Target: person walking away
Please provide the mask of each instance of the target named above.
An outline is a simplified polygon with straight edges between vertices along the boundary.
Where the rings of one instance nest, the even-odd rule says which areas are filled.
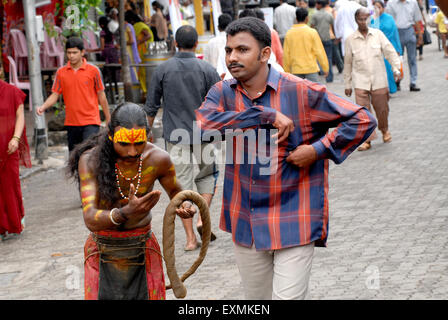
[[[176,45],[179,51],[171,58],[157,67],[153,74],[147,100],[144,107],[151,127],[159,108],[163,107],[163,114],[162,123],[166,149],[170,154],[174,162],[178,181],[183,189],[193,190],[194,185],[210,206],[215,191],[216,183],[219,172],[215,163],[214,157],[208,161],[202,159],[203,151],[213,149],[213,145],[194,140],[193,133],[195,126],[195,111],[201,104],[210,88],[221,79],[215,69],[208,63],[195,57],[195,51],[198,44],[198,34],[192,26],[187,25],[181,27],[176,31],[175,38]],[[182,220],[186,235],[187,242],[184,248],[187,251],[195,250],[199,245],[194,232],[192,218]],[[199,234],[202,234],[202,221],[198,215],[196,227]],[[193,157],[198,162],[199,172],[194,178],[194,171],[195,167]],[[211,239],[215,240],[216,236],[212,234]]]
[[[203,60],[209,63],[216,69],[220,52],[224,51],[226,40],[225,28],[231,23],[232,17],[228,14],[224,13],[219,16],[218,21],[218,28],[219,34],[208,41],[208,42],[204,49],[204,56]]]
[[[347,38],[354,32],[357,30],[357,25],[355,20],[354,15],[357,9],[358,9],[362,6],[355,1],[351,0],[338,0],[335,5],[337,13],[334,23],[335,38],[339,40],[341,44],[342,57],[345,55],[345,50],[344,46]]]
[[[288,3],[287,0],[279,0],[280,5],[274,9],[274,27],[278,33],[281,41],[282,45],[284,44],[284,38],[288,30],[294,25],[296,17],[295,16],[295,12],[296,8]]]
[[[337,39],[335,33],[335,28],[333,23],[333,27],[330,31],[330,36],[333,42],[333,49],[332,53],[333,59],[333,63],[337,68],[339,73],[342,73],[343,69],[343,60],[342,56],[341,43],[340,39]],[[333,1],[330,6],[329,2],[325,7],[325,10],[332,15],[333,19],[333,21],[335,21],[337,14],[337,12],[334,6],[334,5]]]
[[[284,70],[297,76],[315,82],[319,81],[318,76],[319,68],[318,61],[326,77],[328,76],[329,68],[328,60],[322,43],[318,33],[315,29],[310,28],[307,24],[308,18],[308,11],[303,8],[296,8],[296,17],[298,24],[295,24],[286,34],[284,45]]]
[[[423,37],[420,31],[420,21],[422,20],[422,16],[416,0],[389,0],[386,7],[386,12],[390,14],[395,20],[398,29],[403,55],[406,48],[407,57],[410,73],[410,92],[416,92],[421,90],[417,85],[417,46],[423,43]],[[417,40],[415,32],[417,30],[418,38]]]
[[[0,96],[2,100],[0,104],[0,117],[1,121],[0,132],[0,237],[2,241],[21,234],[24,228],[25,213],[23,202],[19,173],[19,166],[23,166],[28,168],[32,167],[29,147],[26,135],[24,108],[25,93],[16,87],[7,83],[0,79]],[[0,78],[3,74],[3,70],[0,66]]]
[[[88,63],[83,57],[85,53],[83,41],[77,37],[70,37],[66,43],[66,52],[68,60],[67,64],[57,70],[52,89],[52,93],[47,99],[44,104],[36,109],[37,115],[42,115],[45,111],[56,103],[62,94],[65,106],[65,120],[64,124],[67,129],[67,134],[69,153],[73,150],[76,144],[80,143],[89,137],[99,132],[101,123],[99,105],[101,106],[104,114],[106,123],[110,122],[110,116],[109,105],[104,90],[104,86],[100,70],[95,66]]]
[[[275,29],[271,28],[270,27],[271,34],[271,38],[272,50],[274,53],[276,57],[277,62],[281,67],[283,63],[283,61],[282,63],[283,57],[283,49],[281,41],[278,33]],[[258,8],[255,8],[254,11],[256,15],[256,17],[265,22],[264,12]]]
[[[167,39],[168,37],[168,31],[167,22],[163,14],[163,11],[164,7],[157,1],[152,2],[152,7],[155,12],[155,14],[151,16],[150,24],[151,28],[154,28],[156,32],[153,32],[154,36],[154,41],[163,41]]]
[[[448,58],[448,47],[446,43],[448,38],[448,28],[447,30],[448,20],[443,13],[439,8],[434,21],[437,27],[438,32],[441,40],[443,52],[444,52],[444,58]]]
[[[142,61],[139,54],[137,45],[137,41],[135,33],[135,29],[131,23],[132,18],[129,16],[133,14],[128,10],[125,14],[126,42],[127,46],[126,46],[128,58],[130,64],[140,64]],[[132,83],[138,83],[137,72],[136,67],[130,66],[130,71]]]
[[[332,57],[333,49],[333,41],[330,32],[333,28],[334,22],[332,15],[330,14],[324,9],[328,2],[328,0],[318,0],[316,4],[316,10],[317,10],[311,19],[311,27],[315,29],[318,33],[325,51],[328,61],[329,70],[328,75],[326,78],[326,82],[329,83],[333,82],[333,74],[332,67],[333,55]]]
[[[383,0],[375,0],[374,2],[375,18],[371,22],[371,27],[376,28],[381,30],[394,47],[398,55],[401,56],[402,54],[402,50],[399,36],[397,27],[394,20],[392,16],[385,12],[385,6]],[[390,64],[385,58],[384,60],[387,74],[389,93],[394,94],[397,90],[397,84],[400,80],[396,82],[394,73]]]
[[[397,79],[400,75],[400,60],[396,50],[381,30],[368,27],[367,22],[370,16],[369,9],[362,7],[355,12],[355,18],[358,25],[358,30],[348,37],[345,44],[346,50],[344,65],[345,94],[350,97],[352,93],[352,85],[355,89],[355,100],[357,104],[365,107],[370,110],[372,104],[376,114],[378,122],[378,129],[382,132],[383,138],[383,142],[387,143],[392,140],[388,124],[389,106],[388,102],[389,98],[389,93],[387,77],[383,56],[391,63],[394,74]],[[357,149],[361,152],[371,148],[371,142],[376,135],[373,135]]]
[[[126,11],[130,13],[128,13],[128,21],[132,24],[134,28],[137,41],[137,45],[139,54],[141,61],[145,61],[145,55],[149,54],[148,43],[154,41],[154,36],[149,26],[144,23],[139,16],[132,11]],[[143,96],[147,97],[146,96],[147,92],[146,81],[146,67],[138,67],[138,78],[143,92]]]
[[[423,13],[423,5],[422,0],[417,0],[417,1],[420,11],[422,19],[419,23],[420,28],[415,28],[416,37],[418,38],[420,32],[421,36],[422,34],[422,39],[424,36],[424,32],[426,24],[426,19]],[[421,43],[417,45],[418,55],[418,60],[423,60],[423,47],[425,44],[423,40]]]
[[[124,103],[116,108],[112,114],[111,121],[105,130],[78,145],[70,155],[67,168],[69,175],[78,182],[81,195],[84,222],[90,233],[84,247],[84,287],[86,300],[165,300],[166,296],[162,257],[157,239],[151,229],[152,217],[151,209],[156,205],[162,192],[153,188],[157,180],[171,199],[182,190],[175,177],[176,174],[171,160],[166,152],[146,141],[149,127],[144,110],[138,104]],[[175,213],[182,218],[191,218],[196,211],[189,201],[184,201]]]
[[[234,78],[217,83],[210,90],[203,104],[196,112],[196,118],[204,135],[211,131],[230,139],[234,152],[228,155],[224,177],[223,198],[220,228],[232,234],[235,258],[241,278],[246,299],[254,300],[275,299],[304,299],[307,295],[313,256],[315,247],[325,246],[328,234],[328,158],[339,164],[374,131],[376,121],[368,110],[328,91],[325,86],[307,81],[286,73],[279,72],[268,64],[270,54],[270,31],[266,24],[251,16],[231,22],[227,29],[226,61]],[[242,130],[252,138],[239,139],[237,132]],[[227,133],[231,129],[235,130],[234,136]],[[329,134],[329,127],[337,127]]]

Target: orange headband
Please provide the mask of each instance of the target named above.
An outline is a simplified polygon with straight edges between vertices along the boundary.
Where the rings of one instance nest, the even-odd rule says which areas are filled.
[[[147,140],[146,130],[144,129],[129,129],[122,127],[114,134],[113,142],[116,143],[124,142],[125,143],[133,143],[146,142]],[[111,140],[113,139],[109,137],[110,141]]]

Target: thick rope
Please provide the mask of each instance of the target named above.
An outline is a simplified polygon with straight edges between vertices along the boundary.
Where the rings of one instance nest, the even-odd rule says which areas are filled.
[[[185,190],[178,193],[171,201],[166,209],[163,222],[163,254],[166,265],[168,278],[170,279],[171,284],[165,287],[168,289],[172,288],[176,298],[183,298],[186,296],[187,290],[183,283],[187,278],[193,274],[205,258],[210,240],[211,232],[211,225],[208,205],[202,196],[196,192],[189,190]],[[174,253],[175,249],[175,227],[176,209],[186,200],[191,200],[198,206],[202,221],[203,227],[202,239],[202,244],[199,256],[187,272],[185,272],[180,279],[177,273],[175,265],[175,257]]]

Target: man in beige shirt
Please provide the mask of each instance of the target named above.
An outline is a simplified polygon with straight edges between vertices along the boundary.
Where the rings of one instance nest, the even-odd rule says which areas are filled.
[[[352,85],[355,89],[355,100],[357,104],[365,107],[371,111],[371,103],[375,110],[379,129],[383,135],[383,142],[390,142],[392,138],[388,128],[389,98],[389,93],[387,75],[383,55],[391,64],[395,77],[398,78],[400,74],[400,62],[399,57],[393,46],[380,29],[374,29],[367,27],[370,23],[370,14],[367,8],[362,7],[356,11],[355,16],[356,23],[358,24],[358,29],[347,38],[345,45],[344,73],[345,89],[345,94],[350,97],[352,93]],[[357,149],[363,151],[371,148],[371,141],[376,137],[374,132],[370,138]]]

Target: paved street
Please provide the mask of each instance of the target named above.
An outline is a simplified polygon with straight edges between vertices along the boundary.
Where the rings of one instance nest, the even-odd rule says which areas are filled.
[[[433,44],[424,48],[424,60],[418,61],[420,93],[409,92],[407,65],[401,91],[393,95],[390,104],[390,129],[394,140],[389,144],[383,144],[380,134],[370,150],[363,152],[356,151],[341,165],[330,164],[330,228],[327,248],[316,248],[310,284],[310,299],[448,299],[448,81],[444,79],[448,68],[448,61],[437,48],[436,39],[433,34]],[[66,180],[62,166],[68,150],[64,147],[51,147],[51,160],[44,163],[47,168],[23,178],[22,184],[26,214],[26,229],[20,237],[0,242],[0,299],[83,299],[83,245],[89,233],[83,222],[79,198],[75,185]],[[186,280],[187,299],[244,299],[239,276],[234,260],[230,234],[218,230],[223,174],[220,175],[217,194],[211,208],[212,227],[218,239],[210,244],[206,259],[193,276]],[[176,264],[180,274],[188,269],[198,255],[198,251],[183,253],[185,237],[179,218],[176,224]],[[164,193],[153,213],[153,229],[160,242],[163,214],[169,198]],[[342,96],[344,91],[342,75],[336,75],[335,82],[328,85],[328,89]],[[172,292],[168,290],[167,299],[174,299]]]

